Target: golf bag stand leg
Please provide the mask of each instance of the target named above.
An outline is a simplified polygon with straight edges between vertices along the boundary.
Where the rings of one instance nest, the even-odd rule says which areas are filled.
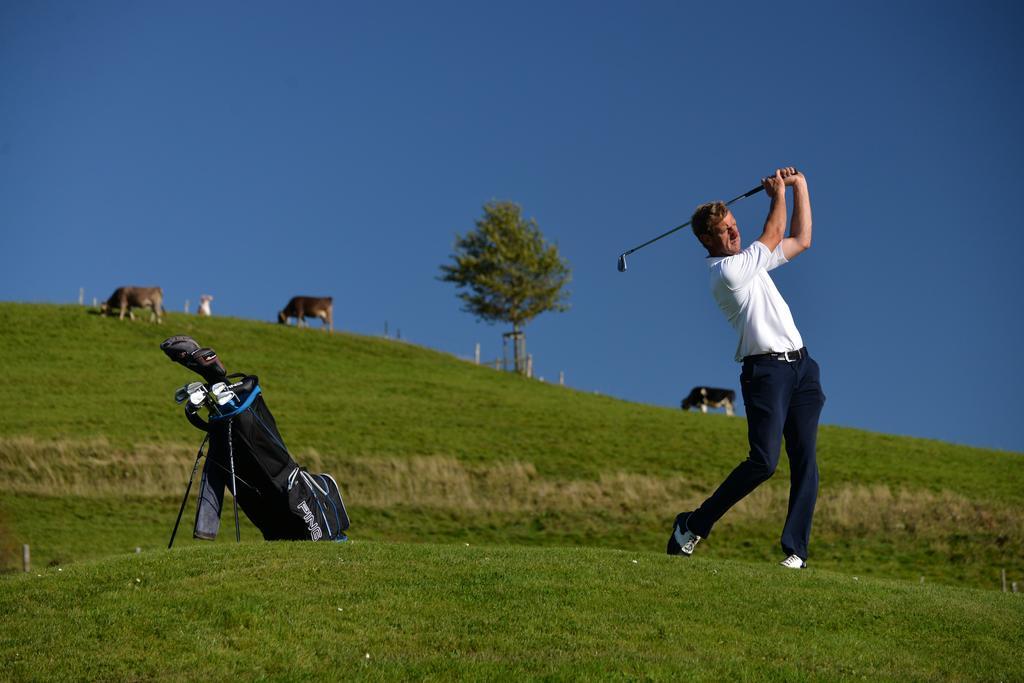
[[[236,542],[240,542],[240,534],[238,510],[237,492],[235,471],[233,455],[232,434],[232,420],[229,418],[227,427],[228,443],[229,458],[231,478],[231,486],[233,502],[234,519],[236,532]]]
[[[168,550],[172,548],[178,527],[189,496],[190,490],[201,459],[203,455],[203,450],[206,445],[210,435],[207,433],[198,451],[194,466],[182,501],[176,521],[173,528],[168,547]]]

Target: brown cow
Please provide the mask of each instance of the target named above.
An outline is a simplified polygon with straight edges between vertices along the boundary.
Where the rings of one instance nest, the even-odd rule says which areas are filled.
[[[158,287],[141,287],[126,286],[117,288],[107,301],[101,307],[100,311],[102,315],[109,315],[115,308],[120,310],[119,319],[123,320],[127,312],[130,319],[134,321],[133,307],[149,308],[152,312],[151,319],[161,324],[164,311],[162,289]]]
[[[291,299],[286,306],[278,315],[278,322],[282,324],[288,324],[289,318],[296,318],[298,327],[302,327],[305,323],[305,317],[317,317],[323,321],[324,329],[333,332],[333,297],[318,297],[296,296]]]

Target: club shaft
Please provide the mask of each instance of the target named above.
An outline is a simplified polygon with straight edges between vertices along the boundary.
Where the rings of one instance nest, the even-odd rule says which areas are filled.
[[[682,229],[691,225],[693,219],[668,231],[650,240],[623,253],[622,256],[626,256],[631,254]],[[726,202],[725,205],[729,206],[739,200],[753,195],[763,190],[763,185],[759,185],[751,190],[732,199]]]

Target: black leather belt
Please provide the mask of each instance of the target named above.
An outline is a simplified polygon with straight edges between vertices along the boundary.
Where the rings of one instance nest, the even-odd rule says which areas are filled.
[[[744,357],[743,361],[754,360],[767,359],[791,362],[803,359],[807,354],[806,346],[796,351],[760,354],[752,355]]]

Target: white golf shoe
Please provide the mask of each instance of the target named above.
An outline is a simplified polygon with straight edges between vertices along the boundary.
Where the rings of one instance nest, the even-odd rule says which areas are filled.
[[[794,554],[787,557],[787,558],[780,562],[780,566],[790,569],[802,569],[806,567],[806,563],[797,555]]]

